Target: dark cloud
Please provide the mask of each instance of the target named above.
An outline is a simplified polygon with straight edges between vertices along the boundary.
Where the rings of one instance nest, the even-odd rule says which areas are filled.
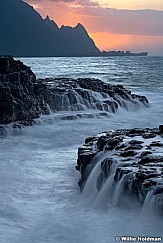
[[[77,10],[79,15],[83,15],[84,16],[83,21],[85,25],[86,22],[88,27],[94,32],[107,32],[117,34],[123,34],[151,36],[163,36],[163,11],[149,10],[120,10],[105,8],[96,7],[98,8],[89,8],[79,9]],[[91,21],[89,20],[92,19]]]
[[[41,3],[39,4],[45,3],[43,4],[51,2],[54,3],[73,3],[74,5],[87,6],[99,6],[99,5],[96,1],[86,0],[24,0],[27,2],[33,4],[31,3],[36,4],[37,4]]]
[[[88,31],[93,33],[102,32],[106,32],[114,34],[140,35],[147,36],[163,36],[163,11],[149,10],[120,10],[101,7],[96,1],[90,0],[25,0],[26,2],[36,4],[41,7],[42,12],[46,12],[48,15],[50,11],[50,16],[54,17],[54,21],[59,22],[57,21],[61,19],[63,22],[63,15],[67,22],[68,19],[73,19],[73,22],[81,20],[79,21],[84,24]],[[70,16],[66,20],[66,15]],[[51,13],[54,12],[55,14]]]

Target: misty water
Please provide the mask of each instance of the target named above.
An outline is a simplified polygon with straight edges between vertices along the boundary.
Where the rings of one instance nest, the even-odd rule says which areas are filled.
[[[21,60],[26,64],[31,67],[38,78],[53,77],[69,77],[73,78],[84,77],[99,78],[104,81],[113,84],[121,84],[135,93],[144,95],[149,99],[150,107],[141,109],[137,111],[125,110],[121,109],[116,113],[106,117],[99,116],[99,111],[83,110],[81,114],[93,114],[92,118],[83,117],[75,120],[63,120],[62,117],[67,115],[77,113],[74,111],[53,113],[47,116],[43,116],[38,119],[36,125],[24,128],[21,132],[14,132],[9,128],[7,136],[0,139],[0,243],[7,243],[94,243],[110,243],[115,242],[115,236],[163,236],[163,218],[148,211],[141,207],[138,203],[129,201],[122,205],[111,204],[103,206],[104,197],[99,198],[98,208],[96,203],[88,199],[93,190],[91,182],[88,193],[80,193],[78,185],[80,174],[75,169],[78,147],[82,145],[86,137],[105,131],[122,128],[145,127],[157,127],[163,123],[163,72],[162,74],[163,61],[163,57],[116,57],[112,58],[104,57],[98,57],[96,58],[22,58]],[[98,167],[95,172],[98,173]]]

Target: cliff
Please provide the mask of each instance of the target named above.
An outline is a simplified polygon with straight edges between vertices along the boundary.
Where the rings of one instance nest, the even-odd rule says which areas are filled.
[[[91,56],[98,55],[100,52],[93,41],[89,36],[87,32],[84,27],[80,24],[73,28],[64,26],[63,25],[60,29],[55,22],[50,20],[48,15],[46,19],[42,19],[38,12],[32,7],[26,3],[21,0],[0,0],[0,22],[1,30],[0,53],[1,55],[24,56]]]
[[[83,146],[78,149],[78,157],[76,169],[80,171],[81,177],[79,181],[79,185],[81,189],[88,198],[93,200],[92,201],[93,206],[97,207],[103,204],[106,208],[107,204],[112,204],[115,206],[124,206],[131,207],[134,202],[138,202],[146,208],[147,212],[155,211],[156,212],[163,215],[163,158],[162,154],[163,150],[163,127],[161,124],[158,128],[144,128],[122,129],[102,133],[95,136],[86,138]]]
[[[31,70],[31,69],[18,60],[15,60],[11,57],[0,57],[0,123],[4,124],[17,121],[31,121],[43,114],[49,114],[50,108],[53,112],[62,111],[71,111],[90,110],[90,114],[92,109],[101,112],[101,115],[109,116],[110,112],[116,112],[119,107],[126,109],[131,108],[133,111],[144,107],[148,107],[148,101],[146,97],[133,94],[122,86],[120,85],[113,85],[105,83],[97,79],[79,79],[59,78],[55,79],[51,78],[48,79],[36,80],[35,74]]]

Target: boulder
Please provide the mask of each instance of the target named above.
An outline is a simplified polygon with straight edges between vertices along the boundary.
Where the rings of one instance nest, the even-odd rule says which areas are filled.
[[[34,74],[29,67],[25,66],[22,62],[14,60],[12,57],[1,57],[0,60],[0,118],[0,123],[7,123],[15,121],[30,120],[39,117],[40,114],[48,114],[48,108],[46,103],[40,94],[39,95],[35,92],[37,87],[39,90],[39,85],[36,80],[36,78]],[[45,89],[46,94],[46,86]]]
[[[84,190],[84,187],[97,162],[101,164],[98,174],[96,173],[97,178],[95,178],[97,191],[101,191],[105,183],[111,176],[114,178],[112,184],[112,189],[115,193],[116,187],[121,188],[122,193],[131,196],[143,204],[149,193],[153,195],[148,199],[154,202],[153,207],[159,212],[163,213],[163,174],[163,143],[162,130],[155,128],[154,129],[148,128],[136,128],[132,129],[122,129],[114,131],[108,131],[86,139],[83,147],[78,149],[78,159],[79,157],[78,166],[81,176],[79,185],[81,190]],[[87,148],[87,163],[82,157],[83,152],[82,148]],[[93,159],[95,155],[99,155],[98,160]],[[108,193],[111,197],[110,187],[108,187]],[[148,134],[150,136],[144,136],[144,134]],[[106,159],[100,159],[104,157]]]
[[[83,79],[57,78],[49,78],[37,80],[35,75],[31,70],[31,69],[18,60],[14,60],[11,56],[1,56],[0,59],[0,124],[4,124],[17,121],[30,121],[38,117],[42,114],[49,114],[50,108],[53,112],[62,111],[76,111],[87,110],[87,109],[100,111],[99,117],[105,116],[109,117],[107,113],[116,112],[120,106],[125,109],[129,109],[129,107],[136,110],[149,105],[146,97],[133,94],[122,86],[120,85],[113,85],[102,82],[101,80],[88,78]],[[76,117],[79,118],[80,114]]]

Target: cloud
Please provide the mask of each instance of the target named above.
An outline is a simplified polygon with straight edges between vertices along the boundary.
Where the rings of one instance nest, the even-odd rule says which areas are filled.
[[[91,31],[94,32],[103,32],[105,31],[110,33],[119,34],[141,35],[152,36],[163,36],[163,11],[147,10],[120,10],[105,8],[97,7],[99,8],[87,8],[79,9],[77,10],[79,15],[84,16],[83,19],[83,24],[86,24]],[[89,21],[91,17],[92,19],[93,17],[93,21]]]
[[[38,10],[44,12],[47,14],[57,22],[59,21],[59,25],[63,20],[65,25],[67,20],[69,25],[70,22],[74,23],[79,21],[91,32],[107,32],[115,34],[139,35],[150,36],[163,36],[163,11],[149,10],[120,10],[102,7],[96,1],[90,0],[26,0],[26,2],[33,4],[37,4]],[[69,19],[65,17],[69,15]]]
[[[126,35],[120,34],[122,35],[116,34],[110,34],[106,32],[101,32],[97,33],[91,34],[91,36],[95,41],[96,39],[96,45],[102,50],[129,50],[135,52],[140,52],[147,51],[152,55],[163,55],[163,36],[154,36]]]
[[[73,6],[71,7],[75,6],[75,5],[80,7],[81,6],[99,6],[99,3],[95,2],[97,1],[85,0],[26,0],[27,3],[34,4],[45,4],[43,5],[53,3],[53,4],[57,3],[62,4],[66,3],[64,4],[74,4],[70,6]]]
[[[163,11],[151,10],[119,10],[100,6],[96,1],[90,0],[23,0],[36,7],[36,10],[41,14],[43,18],[47,15],[56,22],[58,26],[65,25],[75,26],[79,22],[84,25],[87,30],[91,35],[95,41],[99,48],[106,49],[108,41],[108,48],[110,48],[109,43],[111,43],[111,38],[114,39],[114,43],[122,47],[124,44],[127,50],[127,46],[134,48],[130,49],[135,51],[134,46],[139,46],[139,50],[141,45],[141,39],[143,44],[147,40],[146,44],[150,43],[149,48],[154,50],[155,47],[163,52]],[[123,40],[122,44],[120,40],[118,42],[118,38]],[[105,38],[105,44],[102,43]],[[129,43],[133,43],[133,45],[129,45]],[[145,43],[141,46],[145,47]],[[158,37],[162,39],[156,38]]]
[[[58,26],[65,25],[75,26],[78,22],[82,22],[82,15],[81,17],[77,10],[91,8],[98,8],[99,4],[94,0],[23,0],[34,7],[42,16],[44,19],[47,15],[56,22]]]

